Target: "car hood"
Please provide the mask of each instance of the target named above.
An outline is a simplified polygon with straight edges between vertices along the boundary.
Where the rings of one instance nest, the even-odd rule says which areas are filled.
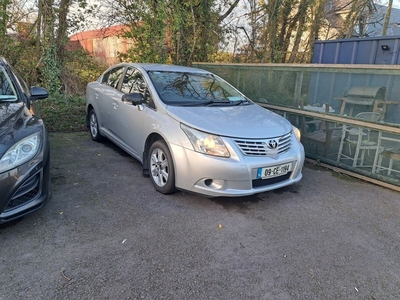
[[[167,106],[167,113],[176,120],[196,129],[218,135],[231,137],[250,138],[267,138],[280,136],[286,134],[292,130],[292,124],[284,118],[255,104],[250,105],[236,106],[204,107],[191,107]]]
[[[5,103],[0,103],[0,138],[2,138],[5,133],[11,128],[13,127],[15,123],[19,120],[24,111],[24,107],[25,109],[24,103],[20,102],[3,102]]]
[[[0,157],[14,144],[18,141],[32,133],[39,130],[37,127],[41,125],[38,119],[33,117],[32,115],[26,107],[23,102],[7,102],[3,103],[0,103]]]

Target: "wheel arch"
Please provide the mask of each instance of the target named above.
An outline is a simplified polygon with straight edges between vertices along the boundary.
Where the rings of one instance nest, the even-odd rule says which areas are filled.
[[[164,141],[170,151],[174,166],[175,166],[175,164],[173,156],[170,148],[168,144],[168,143],[163,136],[158,133],[151,133],[147,138],[145,142],[142,158],[143,163],[142,164],[143,169],[142,170],[142,175],[146,177],[150,176],[149,172],[148,163],[148,156],[149,150],[151,146],[155,141],[160,140]]]

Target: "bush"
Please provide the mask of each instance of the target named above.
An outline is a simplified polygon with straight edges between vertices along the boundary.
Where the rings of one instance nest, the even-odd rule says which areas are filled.
[[[81,50],[77,50],[68,52],[64,68],[60,72],[60,81],[62,85],[61,90],[51,93],[48,99],[38,101],[35,105],[39,107],[40,113],[49,132],[70,132],[86,130],[85,111],[85,103],[86,105],[85,93],[86,85],[90,82],[96,80],[105,67],[96,63],[91,57]]]
[[[80,96],[68,97],[61,96],[57,97],[51,96],[47,99],[36,101],[36,105],[40,111],[40,115],[44,121],[46,127],[49,132],[70,132],[86,130],[85,111],[85,105],[86,101],[84,97]]]
[[[85,93],[85,89],[88,83],[97,79],[101,74],[107,67],[96,62],[91,56],[86,54],[82,49],[72,51],[68,51],[64,69],[60,71],[61,76],[62,88],[61,93],[68,95],[78,95],[83,96]]]

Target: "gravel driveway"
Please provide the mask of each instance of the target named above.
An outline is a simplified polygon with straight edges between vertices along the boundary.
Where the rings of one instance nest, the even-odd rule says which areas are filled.
[[[299,184],[278,190],[242,198],[208,198],[181,192],[167,196],[157,193],[153,188],[149,179],[141,176],[141,165],[135,160],[109,142],[103,143],[91,142],[88,132],[51,134],[52,156],[52,198],[44,208],[20,220],[0,227],[0,300],[21,299],[400,299],[400,193],[308,165],[304,169],[304,178]]]

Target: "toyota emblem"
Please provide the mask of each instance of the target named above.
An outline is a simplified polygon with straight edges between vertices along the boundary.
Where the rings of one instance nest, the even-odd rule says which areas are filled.
[[[278,144],[275,140],[269,140],[268,145],[269,148],[272,149],[273,149],[277,148]]]

